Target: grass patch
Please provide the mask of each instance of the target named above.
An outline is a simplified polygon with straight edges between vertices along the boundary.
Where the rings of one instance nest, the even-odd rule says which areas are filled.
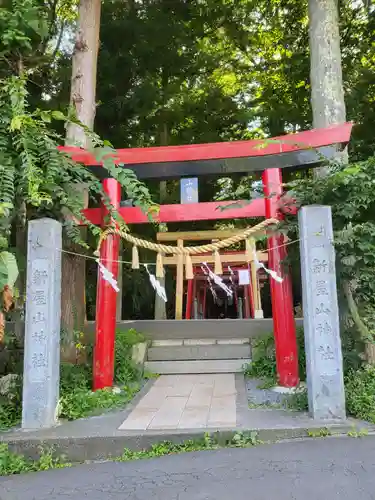
[[[307,431],[308,437],[316,438],[321,437],[327,437],[332,435],[331,431],[328,428],[324,427],[323,428],[313,429],[308,429]]]
[[[150,448],[146,450],[136,451],[125,449],[122,455],[114,460],[119,461],[127,461],[154,458],[169,455],[196,451],[213,450],[221,448],[230,447],[244,448],[264,444],[257,438],[258,434],[255,430],[250,432],[236,433],[232,438],[223,442],[218,441],[215,437],[208,434],[201,440],[189,440],[182,443],[174,443],[167,441],[162,442],[154,445]]]
[[[74,420],[92,415],[97,415],[102,413],[103,411],[120,407],[124,405],[131,400],[140,388],[140,384],[135,383],[130,387],[119,388],[119,392],[113,392],[112,388],[100,390],[93,392],[89,390],[81,389],[77,389],[70,393],[63,395],[60,399],[60,417],[69,420]]]
[[[305,390],[299,390],[297,391],[293,394],[287,396],[284,403],[284,407],[287,409],[297,411],[306,411],[308,408],[308,398],[307,389],[303,389]]]
[[[245,367],[244,375],[253,378],[259,378],[264,380],[264,385],[258,388],[264,389],[272,387],[277,384],[276,355],[273,333],[254,340],[252,346],[252,362]],[[303,328],[297,328],[297,339],[300,381],[306,381],[306,365],[304,343],[304,335]]]
[[[346,402],[348,412],[359,419],[366,420],[372,423],[375,423],[375,366],[368,365],[358,370],[350,370],[345,379]]]
[[[369,434],[368,429],[364,428],[360,429],[357,429],[354,425],[352,428],[347,434],[349,437],[358,438],[364,437],[368,435]]]
[[[197,451],[212,450],[228,447],[235,448],[244,448],[264,444],[258,438],[258,434],[255,430],[248,432],[241,432],[234,434],[232,438],[225,440],[220,440],[214,435],[206,434],[203,439],[197,440],[190,440],[180,443],[174,443],[167,441],[155,444],[148,449],[137,451],[125,449],[120,457],[114,457],[109,460],[119,462],[117,461],[125,462],[135,460],[149,459],[159,457]],[[71,467],[71,463],[64,461],[64,457],[56,457],[53,450],[41,450],[41,454],[39,459],[35,461],[30,460],[19,454],[10,451],[7,444],[0,444],[0,475],[10,475],[54,469],[58,468]]]
[[[14,452],[10,451],[7,444],[0,443],[0,476],[11,475],[53,469],[57,468],[70,467],[70,463],[64,461],[63,457],[59,458],[54,457],[53,450],[41,450],[40,458],[38,460],[34,461]]]

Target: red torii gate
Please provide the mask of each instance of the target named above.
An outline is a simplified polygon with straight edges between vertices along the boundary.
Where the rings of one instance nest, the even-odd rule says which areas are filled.
[[[258,140],[178,146],[120,149],[116,151],[116,164],[124,164],[125,168],[134,170],[139,178],[176,178],[189,175],[228,175],[238,172],[246,173],[263,170],[262,178],[265,198],[254,200],[240,208],[217,209],[235,202],[211,202],[182,205],[161,205],[158,217],[159,222],[175,222],[256,217],[283,218],[280,198],[283,194],[281,169],[291,167],[313,167],[319,165],[323,157],[330,159],[349,142],[352,123],[323,128],[265,140]],[[278,378],[281,385],[291,387],[298,385],[298,358],[291,281],[287,274],[281,284],[271,279],[271,293]],[[116,293],[109,283],[98,274],[96,313],[96,330],[93,373],[93,390],[99,389],[113,385],[115,334],[116,326]],[[102,185],[112,204],[128,224],[148,223],[147,216],[137,207],[120,207],[121,195],[121,186],[115,179],[106,177],[106,171],[98,165],[94,155],[78,148],[62,147],[61,150],[70,153],[73,160],[91,167],[102,180]],[[100,251],[100,258],[117,279],[118,274],[119,240],[118,235],[109,235],[103,242]],[[281,263],[287,255],[282,234],[268,237],[269,267],[282,275]],[[95,225],[102,225],[108,213],[106,207],[84,209],[85,217]]]

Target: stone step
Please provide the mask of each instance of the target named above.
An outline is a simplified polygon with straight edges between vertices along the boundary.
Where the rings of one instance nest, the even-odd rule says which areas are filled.
[[[249,344],[235,345],[237,344],[216,344],[214,345],[193,345],[171,346],[153,346],[148,349],[147,357],[148,361],[170,361],[193,360],[215,360],[238,359],[246,359],[250,358],[251,349]]]
[[[201,338],[194,338],[192,339],[189,338],[185,339],[174,339],[156,340],[152,341],[152,347],[160,347],[183,346],[194,346],[221,345],[237,345],[250,344],[250,339],[246,338],[233,338],[219,339],[211,338],[207,339]]]
[[[205,360],[161,361],[147,361],[145,364],[145,370],[157,374],[190,374],[213,373],[239,373],[243,371],[245,365],[250,364],[250,357],[246,359],[236,359],[214,360]]]

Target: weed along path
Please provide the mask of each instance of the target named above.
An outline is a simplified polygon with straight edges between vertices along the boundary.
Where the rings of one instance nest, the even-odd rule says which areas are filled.
[[[339,498],[343,500],[369,500],[374,498],[375,484],[375,437],[356,438],[337,438],[314,439],[241,449],[237,448],[188,453],[145,460],[122,462],[91,463],[70,468],[0,478],[0,500],[80,500],[87,497],[93,500],[227,500],[235,496],[236,500],[291,500],[317,500]]]

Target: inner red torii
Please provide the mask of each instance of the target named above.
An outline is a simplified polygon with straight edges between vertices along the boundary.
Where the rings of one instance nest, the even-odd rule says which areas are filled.
[[[157,218],[159,222],[175,222],[205,220],[245,218],[251,217],[283,218],[281,199],[283,193],[281,168],[312,167],[319,165],[323,157],[330,159],[349,142],[352,124],[348,123],[323,129],[318,129],[280,137],[269,140],[259,140],[179,146],[120,149],[116,151],[116,164],[125,164],[125,168],[134,170],[139,178],[174,178],[189,175],[229,175],[236,172],[248,173],[255,171],[263,171],[262,176],[265,198],[254,200],[240,208],[217,209],[234,202],[213,202],[182,205],[162,205]],[[271,235],[267,241],[269,256],[269,268],[284,276],[282,284],[271,279],[271,293],[278,378],[281,385],[292,387],[298,385],[298,361],[291,281],[289,275],[285,274],[281,266],[286,254],[283,235]],[[96,332],[93,373],[93,390],[113,386],[115,332],[116,328],[116,292],[99,274],[98,279],[96,311]],[[105,169],[98,165],[93,155],[79,148],[61,147],[62,151],[68,152],[74,160],[91,167],[102,180],[103,189],[109,197],[112,204],[128,224],[148,223],[147,216],[137,207],[120,207],[121,195],[121,186],[115,179],[107,177]],[[100,258],[114,276],[118,277],[119,235],[109,235],[103,242],[100,251]],[[84,210],[85,217],[94,224],[103,225],[108,213],[104,205],[100,208],[92,208]]]

